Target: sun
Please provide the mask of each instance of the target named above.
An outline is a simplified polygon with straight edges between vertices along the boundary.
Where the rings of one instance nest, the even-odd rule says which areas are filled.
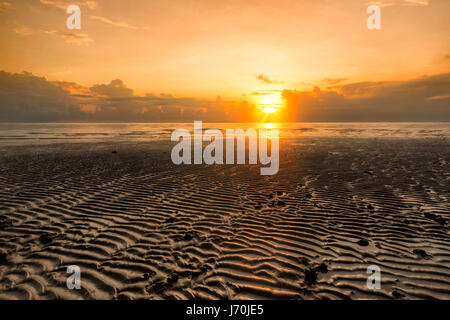
[[[269,93],[271,94],[267,94],[260,97],[258,105],[260,110],[261,110],[266,114],[271,114],[277,112],[281,108],[283,104],[281,95],[278,93]]]
[[[276,108],[269,106],[268,106],[264,108],[263,111],[264,112],[268,114],[276,112],[277,110]]]

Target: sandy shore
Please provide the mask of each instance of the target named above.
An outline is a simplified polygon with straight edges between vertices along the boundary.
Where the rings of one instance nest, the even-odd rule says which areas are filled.
[[[362,298],[395,299],[450,298],[449,180],[450,146],[447,139],[400,139],[312,138],[293,143],[281,142],[280,172],[274,176],[259,176],[259,165],[175,166],[170,162],[170,147],[165,143],[79,144],[64,144],[45,146],[2,147],[0,151],[0,247],[3,252],[0,264],[0,299],[322,299],[358,299]],[[78,265],[81,269],[81,290],[69,290],[66,286],[68,265]],[[378,265],[381,270],[381,290],[370,290],[366,285],[368,265]]]

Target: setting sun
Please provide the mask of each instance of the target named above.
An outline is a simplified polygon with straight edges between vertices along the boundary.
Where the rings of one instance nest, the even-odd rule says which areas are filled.
[[[263,112],[267,114],[271,114],[279,110],[284,104],[282,101],[282,99],[281,95],[277,92],[275,93],[266,94],[262,96],[261,96],[258,102],[259,107]]]
[[[266,113],[273,113],[277,111],[277,109],[273,107],[269,106],[267,107],[266,107],[262,110]]]

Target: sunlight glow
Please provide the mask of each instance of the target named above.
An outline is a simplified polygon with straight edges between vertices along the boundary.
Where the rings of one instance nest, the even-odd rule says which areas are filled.
[[[269,106],[266,107],[262,110],[266,113],[273,113],[277,111],[277,109],[273,107]]]
[[[271,114],[280,110],[280,109],[283,105],[282,98],[278,92],[268,94],[264,95],[259,98],[259,109],[263,111],[266,114]]]

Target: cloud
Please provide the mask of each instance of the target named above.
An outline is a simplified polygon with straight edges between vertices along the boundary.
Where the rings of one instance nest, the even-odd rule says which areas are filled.
[[[62,0],[40,0],[41,3],[55,7],[60,9],[64,9],[64,10],[70,5],[77,5],[81,7],[85,7],[89,9],[95,9],[99,6],[98,5],[96,1],[70,1],[70,2]]]
[[[262,82],[268,84],[283,84],[284,82],[271,79],[263,74],[259,74],[255,76],[257,77],[256,78]]]
[[[425,6],[429,5],[430,1],[431,0],[404,0],[404,4],[406,5],[413,6]]]
[[[65,39],[66,43],[73,44],[80,46],[83,45],[87,46],[88,45],[95,40],[91,39],[88,34],[84,34],[80,33],[81,34],[70,33],[66,33],[60,32],[56,30],[45,30],[44,33],[52,35],[56,35],[61,37],[61,38]]]
[[[446,95],[436,96],[434,96],[426,98],[426,100],[435,100],[446,99],[450,99],[450,94]]]
[[[93,39],[88,36],[88,34],[82,34],[66,33],[62,33],[59,35],[65,39],[67,43],[72,44],[78,45],[79,46],[84,45],[86,46],[93,42]]]
[[[425,76],[406,81],[390,81],[368,82],[361,82],[332,87],[343,93],[345,96],[358,98],[359,97],[378,97],[382,96],[399,97],[403,98],[421,95],[426,96],[431,96],[450,93],[450,73],[446,73],[432,76]]]
[[[404,81],[361,82],[335,86],[328,90],[323,90],[317,87],[310,91],[283,90],[282,96],[286,100],[285,119],[291,121],[450,121],[450,109],[448,105],[448,96],[450,92],[450,73],[447,73]]]
[[[14,32],[20,35],[27,36],[32,35],[34,33],[32,29],[27,27],[20,27],[16,28],[13,28],[13,32]]]
[[[387,7],[395,5],[395,2],[388,0],[379,0],[377,1],[371,1],[367,3],[367,6],[374,5],[376,5],[380,7]]]
[[[259,96],[264,95],[270,95],[276,93],[280,93],[283,91],[281,90],[259,90],[252,92],[251,95]]]
[[[0,70],[0,120],[5,121],[57,121],[69,119],[78,119],[82,116],[82,112],[65,91],[56,85],[48,81],[44,78],[34,76],[30,73],[25,72],[21,74],[11,74]]]
[[[371,1],[366,4],[369,5],[377,5],[380,7],[387,7],[396,5],[407,6],[427,6],[430,4],[430,0],[379,0],[375,1]]]
[[[337,84],[345,81],[349,79],[346,78],[325,78],[321,80],[320,79],[320,83],[322,83],[328,85],[335,85]]]
[[[199,99],[191,97],[175,97],[169,94],[152,94],[138,95],[121,80],[117,79],[105,84],[98,84],[88,87],[72,82],[50,81],[27,72],[16,74],[0,71],[0,120],[5,121],[41,122],[51,121],[131,122],[136,121],[229,121],[242,122],[261,121],[261,113],[255,105],[245,101],[239,102],[223,100],[219,97],[215,99]],[[285,101],[285,107],[277,113],[281,121],[450,121],[450,73],[422,77],[406,81],[397,81],[361,82],[336,85],[332,88],[322,89],[317,86],[310,91],[282,90],[282,96]],[[270,94],[273,90],[255,91],[256,94]]]
[[[90,18],[104,23],[118,27],[131,29],[135,30],[140,28],[137,27],[129,24],[129,23],[122,21],[113,21],[107,18],[99,16],[90,16]]]
[[[5,12],[11,8],[11,3],[3,1],[4,2],[0,2],[0,13],[1,13]]]
[[[91,91],[101,95],[112,97],[131,97],[133,94],[133,90],[126,87],[122,80],[118,79],[114,80],[113,80],[107,85],[103,84],[99,85],[95,85],[91,87]]]
[[[132,121],[191,121],[199,119],[206,121],[250,121],[256,120],[255,115],[255,107],[245,102],[239,103],[224,101],[219,98],[213,100],[199,99],[188,97],[177,98],[169,94],[135,96],[132,89],[126,87],[123,81],[118,79],[112,81],[108,84],[98,84],[89,88],[73,82],[52,82],[27,72],[16,74],[0,71],[0,120],[5,121],[41,122],[64,121],[121,122]]]
[[[58,81],[53,81],[52,83],[56,85],[66,91],[67,91],[71,94],[90,94],[90,88],[81,85],[74,82]]]

